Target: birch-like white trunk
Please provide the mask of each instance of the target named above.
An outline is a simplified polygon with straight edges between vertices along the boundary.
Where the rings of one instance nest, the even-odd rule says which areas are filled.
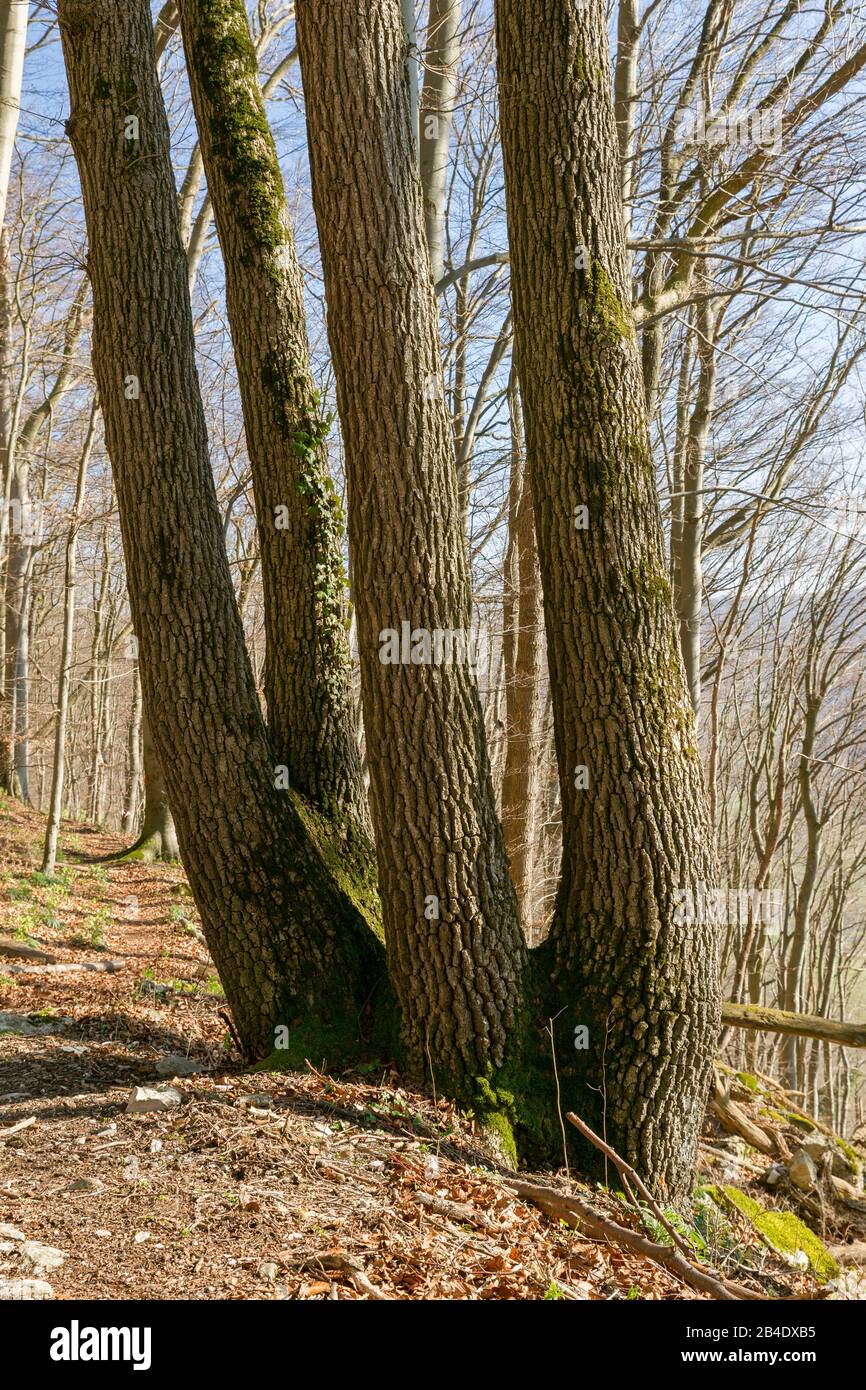
[[[434,285],[443,277],[445,256],[445,222],[449,144],[453,121],[461,43],[460,31],[462,0],[430,0],[425,56],[425,73],[420,105],[420,167],[424,205],[425,228],[430,255]]]
[[[19,115],[21,90],[29,13],[29,3],[25,0],[0,0],[0,229],[4,224],[9,181]]]

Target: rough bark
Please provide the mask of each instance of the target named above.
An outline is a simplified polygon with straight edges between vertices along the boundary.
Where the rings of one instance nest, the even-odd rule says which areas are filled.
[[[515,1019],[523,944],[494,801],[475,674],[465,661],[384,664],[383,632],[469,632],[471,616],[469,577],[439,358],[436,309],[426,246],[400,0],[304,0],[297,12],[299,50],[306,97],[314,201],[323,256],[330,336],[349,487],[349,527],[365,722],[389,970],[402,1010],[407,1062],[419,1073],[463,1093],[503,1061]]]
[[[274,788],[274,760],[260,711],[232,585],[208,454],[206,430],[195,365],[193,328],[165,112],[157,78],[149,4],[142,0],[119,6],[111,0],[63,0],[58,12],[71,97],[69,131],[79,168],[88,230],[94,311],[92,353],[118,501],[133,623],[139,642],[144,702],[175,816],[180,845],[206,935],[247,1053],[260,1056],[273,1050],[275,1023],[288,1026],[290,1042],[317,1034],[315,1056],[331,1055],[358,1035],[359,1013],[381,968],[378,945],[350,898],[340,890],[287,794]]]
[[[517,369],[522,392],[543,586],[563,824],[562,878],[551,936],[541,949],[552,970],[550,1002],[563,1091],[643,1176],[672,1197],[689,1190],[698,1131],[708,1091],[719,1017],[718,932],[713,924],[684,920],[679,892],[716,879],[698,749],[677,642],[634,331],[630,316],[619,163],[604,4],[574,0],[498,0],[496,11],[502,134],[510,238]],[[589,1048],[576,1050],[574,1028],[589,1028]]]
[[[225,266],[227,306],[235,353],[258,521],[266,636],[265,688],[269,732],[278,762],[287,767],[291,784],[327,815],[367,836],[369,826],[355,734],[350,684],[350,659],[344,619],[343,513],[329,470],[325,439],[329,425],[312,378],[306,329],[303,283],[280,168],[259,85],[257,60],[243,0],[183,0],[180,6],[182,34],[207,183]]]

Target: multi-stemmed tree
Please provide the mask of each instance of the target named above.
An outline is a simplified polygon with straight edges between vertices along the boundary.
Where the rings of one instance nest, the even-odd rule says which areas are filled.
[[[387,961],[400,1019],[393,1037],[410,1069],[476,1107],[509,1143],[554,1157],[560,1142],[554,1062],[569,1105],[596,1118],[611,1140],[672,1196],[687,1189],[719,1015],[714,928],[677,920],[677,890],[714,878],[702,784],[664,560],[635,340],[628,313],[622,206],[602,4],[547,0],[532,9],[503,0],[497,13],[517,357],[542,576],[563,808],[563,878],[552,937],[542,949],[526,953],[495,804],[473,657],[469,573],[453,443],[443,396],[435,297],[401,0],[300,0],[296,17],[346,470],[366,741]],[[316,735],[346,729],[345,654],[337,628],[340,543],[330,508],[321,416],[310,379],[299,276],[276,158],[257,88],[243,4],[179,5],[204,158],[219,231],[265,562],[270,739],[257,702],[220,529],[195,363],[187,278],[148,4],[61,0],[59,12],[72,101],[69,130],[80,169],[88,226],[94,307],[93,357],[117,491],[145,703],[196,901],[246,1050],[269,1052],[276,1023],[333,1058],[349,1051],[381,973],[380,949],[332,858],[273,774],[284,760],[295,788],[320,805],[359,804],[351,738],[332,739],[318,784]],[[271,509],[287,509],[287,536],[268,530]]]

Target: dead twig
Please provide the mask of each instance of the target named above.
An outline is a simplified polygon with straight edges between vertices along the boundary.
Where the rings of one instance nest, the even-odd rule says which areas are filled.
[[[730,1301],[763,1299],[764,1295],[727,1281],[720,1280],[686,1259],[676,1247],[659,1244],[604,1217],[585,1202],[572,1194],[566,1196],[555,1189],[507,1176],[504,1181],[520,1197],[536,1206],[554,1220],[561,1221],[574,1228],[580,1226],[590,1235],[607,1242],[612,1241],[630,1252],[652,1260],[666,1269],[685,1284],[718,1300]]]
[[[375,1286],[368,1278],[360,1262],[342,1253],[331,1252],[317,1255],[306,1260],[303,1266],[305,1272],[319,1273],[336,1272],[346,1277],[356,1290],[377,1301],[390,1301],[388,1296]]]
[[[640,1207],[631,1190],[632,1183],[650,1209],[655,1218],[687,1258],[693,1258],[694,1253],[691,1247],[680,1235],[668,1219],[634,1168],[619,1156],[614,1149],[599,1136],[594,1133],[588,1125],[572,1112],[568,1112],[566,1117],[572,1125],[614,1164],[622,1181],[626,1193],[640,1215]]]

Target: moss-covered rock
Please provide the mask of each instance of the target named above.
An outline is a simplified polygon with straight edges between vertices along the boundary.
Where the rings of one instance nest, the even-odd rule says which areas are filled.
[[[750,1195],[733,1186],[709,1186],[704,1190],[723,1208],[733,1209],[746,1219],[768,1246],[785,1259],[795,1262],[805,1257],[811,1270],[820,1281],[824,1282],[839,1275],[839,1266],[818,1236],[812,1231],[793,1213],[765,1208]]]

